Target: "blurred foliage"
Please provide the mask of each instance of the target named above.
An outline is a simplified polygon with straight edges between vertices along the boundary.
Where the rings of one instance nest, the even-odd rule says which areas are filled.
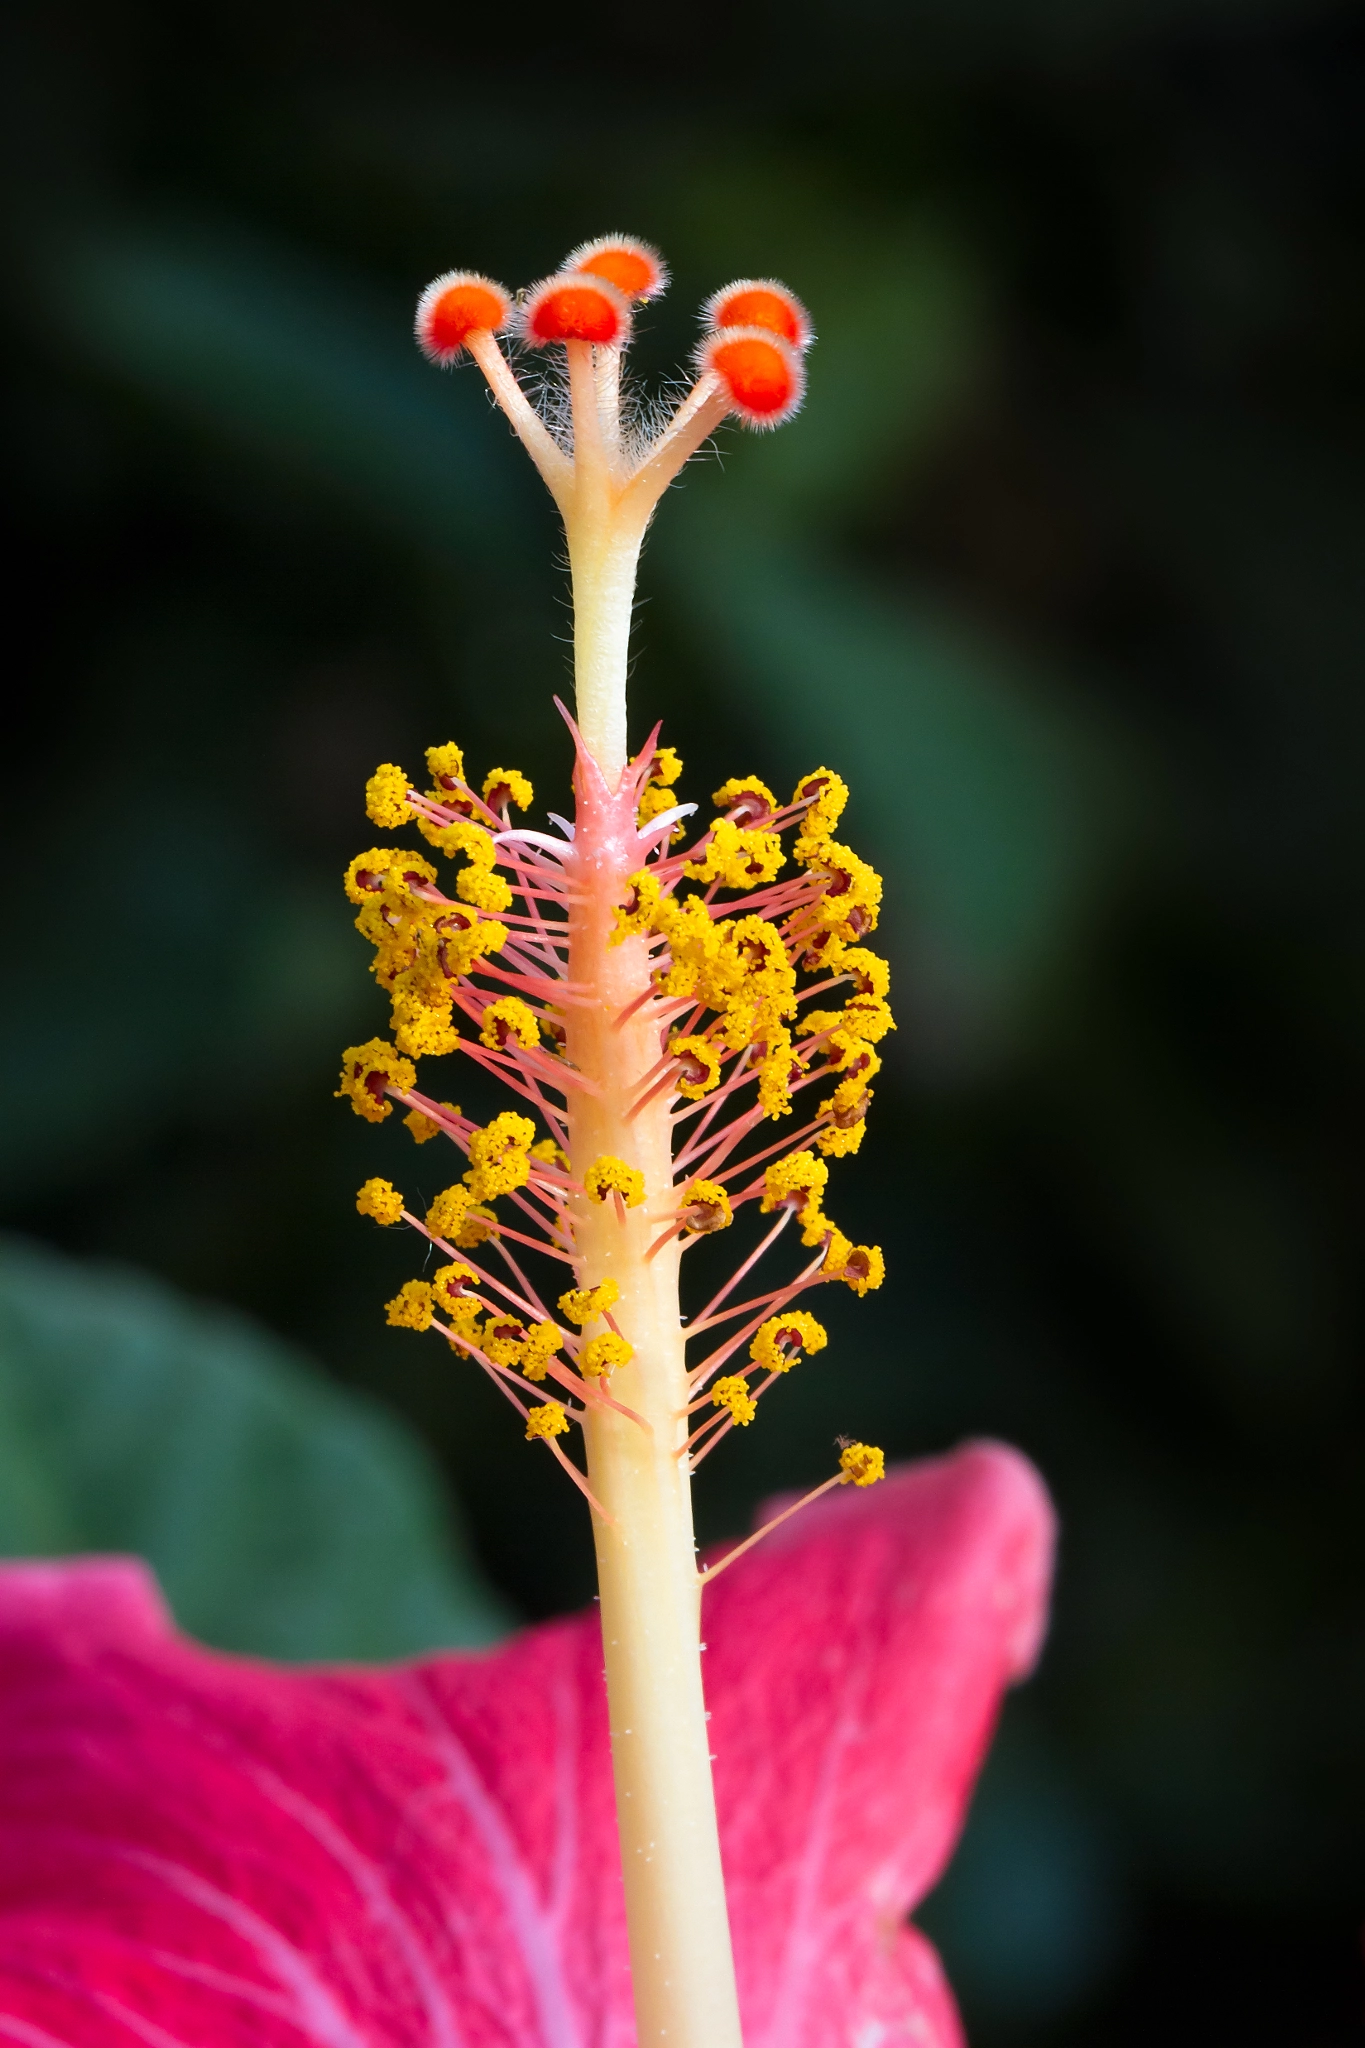
[[[136,1552],[151,1561],[181,1627],[217,1647],[267,1656],[306,1659],[392,1659],[437,1646],[474,1646],[495,1639],[507,1617],[457,1550],[431,1461],[403,1428],[369,1403],[328,1383],[294,1351],[238,1314],[192,1305],[166,1286],[109,1267],[88,1267],[12,1240],[0,1246],[0,1555]]]
[[[417,1425],[445,1466],[490,1579],[527,1613],[585,1598],[591,1557],[578,1503],[518,1441],[490,1394],[382,1323],[379,1304],[410,1268],[394,1237],[358,1227],[351,1191],[371,1171],[425,1194],[436,1168],[397,1131],[367,1132],[328,1099],[337,1046],[383,1021],[335,879],[365,834],[358,789],[373,764],[458,735],[477,761],[517,760],[556,809],[569,757],[548,701],[565,682],[567,621],[549,511],[471,378],[427,371],[407,341],[414,292],[452,262],[527,282],[583,235],[622,225],[661,242],[677,278],[636,350],[647,385],[686,359],[693,307],[725,274],[784,273],[813,306],[820,335],[804,417],[770,442],[731,436],[664,506],[644,564],[634,728],[663,713],[695,796],[749,769],[781,781],[826,757],[855,784],[848,836],[885,865],[899,1014],[870,1141],[840,1177],[840,1221],[886,1244],[894,1277],[880,1296],[831,1307],[832,1348],[702,1480],[703,1534],[740,1527],[763,1491],[820,1477],[840,1429],[909,1455],[984,1430],[1021,1441],[1057,1489],[1066,1529],[1054,1640],[1041,1677],[1010,1716],[961,1856],[930,1912],[981,2045],[1359,2041],[1365,1852],[1361,1304],[1365,844],[1361,833],[1365,23],[1345,0],[932,0],[561,16],[534,4],[511,24],[418,5],[244,5],[224,15],[73,3],[6,16],[7,394],[15,643],[4,854],[24,929],[0,1001],[7,1102],[0,1151],[6,1220],[75,1254],[113,1256],[256,1315]]]

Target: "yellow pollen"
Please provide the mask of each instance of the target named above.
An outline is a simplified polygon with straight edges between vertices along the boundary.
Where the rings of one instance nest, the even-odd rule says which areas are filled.
[[[872,1445],[856,1442],[845,1445],[841,1453],[840,1464],[843,1475],[857,1487],[867,1487],[883,1479],[885,1475],[885,1463],[883,1450]]]
[[[735,1375],[719,1378],[712,1389],[712,1404],[718,1409],[728,1409],[733,1420],[739,1427],[747,1427],[756,1416],[756,1403],[749,1393],[747,1383],[742,1376]]]
[[[721,1059],[713,1044],[700,1036],[677,1036],[669,1040],[669,1053],[678,1064],[677,1091],[687,1099],[698,1100],[717,1084],[721,1070]]]
[[[802,837],[812,840],[829,837],[843,812],[849,793],[847,784],[836,774],[825,767],[801,778],[793,794],[792,804],[809,804],[802,825]]]
[[[566,1411],[558,1402],[548,1401],[532,1409],[527,1416],[525,1435],[527,1441],[552,1438],[567,1433],[570,1426]]]
[[[619,1158],[611,1155],[601,1155],[589,1168],[584,1177],[584,1189],[590,1198],[603,1204],[610,1193],[617,1192],[622,1196],[627,1207],[638,1206],[645,1198],[645,1181],[642,1173]]]
[[[530,1157],[549,1164],[557,1165],[567,1172],[570,1167],[569,1157],[560,1144],[552,1138],[546,1138],[530,1148]]]
[[[754,1363],[767,1371],[788,1372],[803,1353],[813,1354],[824,1348],[828,1342],[826,1330],[813,1316],[803,1311],[795,1310],[771,1317],[761,1326],[751,1342],[750,1356]]]
[[[629,877],[625,901],[613,908],[614,928],[609,943],[616,946],[629,936],[650,929],[660,905],[661,887],[657,877],[645,869]]]
[[[468,1189],[461,1185],[453,1185],[437,1195],[427,1210],[425,1221],[428,1230],[435,1236],[453,1241],[457,1238],[474,1200]]]
[[[682,773],[683,763],[675,748],[667,745],[656,749],[651,766],[649,781],[665,787],[675,784]]]
[[[356,1209],[362,1215],[372,1217],[379,1225],[390,1226],[400,1221],[404,1207],[403,1198],[388,1180],[376,1177],[367,1180],[357,1192]]]
[[[487,1127],[472,1134],[469,1145],[470,1168],[464,1179],[476,1201],[485,1202],[526,1184],[529,1178],[529,1147],[535,1136],[535,1126],[530,1119],[508,1111],[493,1119]]]
[[[792,1204],[804,1218],[810,1211],[819,1212],[821,1195],[828,1182],[828,1168],[809,1151],[799,1151],[774,1162],[765,1173],[761,1211],[766,1214],[785,1204]]]
[[[405,771],[394,763],[381,764],[367,782],[365,790],[367,817],[382,830],[395,830],[410,821],[414,814],[407,797],[409,782]]]
[[[727,780],[713,795],[713,801],[720,812],[730,812],[739,809],[743,814],[734,821],[743,826],[751,826],[777,809],[776,799],[772,790],[757,777],[735,777]]]
[[[426,748],[426,763],[434,784],[431,794],[436,801],[447,802],[456,785],[465,783],[463,750],[453,742]]]
[[[471,865],[461,871],[456,880],[456,893],[460,900],[487,912],[498,913],[508,910],[513,903],[513,891],[507,879],[490,868]]]
[[[513,806],[523,810],[529,808],[533,800],[533,786],[525,775],[514,769],[494,768],[486,777],[483,784],[483,796],[490,809],[498,812]]]
[[[416,1085],[416,1071],[410,1059],[404,1057],[385,1041],[376,1038],[358,1046],[348,1047],[343,1054],[343,1064],[337,1096],[349,1098],[357,1115],[371,1122],[382,1121],[390,1115],[392,1106],[384,1092],[391,1086],[407,1093]]]
[[[424,1331],[430,1328],[433,1314],[432,1290],[428,1283],[418,1280],[412,1280],[403,1284],[398,1294],[386,1304],[387,1322],[394,1327]]]
[[[606,1375],[628,1363],[634,1355],[633,1347],[624,1338],[613,1332],[604,1332],[588,1341],[583,1347],[578,1362],[580,1371],[586,1377],[598,1377]]]
[[[520,1363],[524,1355],[526,1326],[519,1318],[509,1315],[490,1316],[484,1325],[480,1347],[493,1364],[511,1366]]]
[[[413,1110],[404,1119],[405,1124],[412,1134],[415,1142],[420,1145],[441,1134],[443,1126],[421,1111]],[[446,1101],[439,1105],[453,1117],[458,1118],[461,1113],[458,1105]]]
[[[539,1025],[535,1014],[523,1000],[513,995],[490,1003],[484,1011],[480,1032],[481,1043],[493,1050],[505,1049],[513,1042],[524,1049],[531,1049],[539,1043]]]
[[[544,1321],[531,1324],[526,1333],[522,1369],[525,1377],[533,1381],[543,1381],[547,1375],[548,1363],[561,1348],[562,1334],[554,1322]]]
[[[698,1179],[690,1183],[683,1191],[679,1218],[686,1229],[699,1234],[718,1231],[729,1226],[733,1219],[730,1198],[725,1188],[714,1180]]]
[[[443,1265],[432,1275],[431,1286],[434,1302],[455,1320],[472,1320],[480,1311],[480,1303],[465,1291],[466,1287],[478,1284],[480,1277],[474,1269],[460,1262]]]
[[[612,1278],[607,1278],[593,1287],[568,1291],[559,1297],[558,1306],[567,1319],[580,1326],[611,1309],[620,1298],[619,1284]]]

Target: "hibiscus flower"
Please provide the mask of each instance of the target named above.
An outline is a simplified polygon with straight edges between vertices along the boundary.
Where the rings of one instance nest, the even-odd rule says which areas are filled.
[[[0,1568],[0,2042],[42,2048],[626,2048],[635,2040],[597,1610],[528,1630],[492,1652],[439,1656],[387,1669],[285,1669],[206,1651],[175,1632],[146,1568],[129,1559],[95,1559]],[[961,2029],[934,1951],[905,1918],[945,1867],[1006,1686],[1031,1668],[1043,1630],[1054,1524],[1041,1481],[1018,1454],[978,1444],[895,1473],[874,1490],[839,1489],[746,1554],[704,1594],[705,1671],[721,1832],[747,2048],[958,2048]]]

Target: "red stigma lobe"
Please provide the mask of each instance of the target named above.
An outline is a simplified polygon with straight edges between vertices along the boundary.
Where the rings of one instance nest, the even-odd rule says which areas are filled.
[[[630,237],[603,237],[583,244],[566,259],[565,270],[598,277],[613,285],[627,300],[640,300],[654,297],[664,290],[668,281],[666,266],[656,250],[646,243]]]
[[[418,343],[429,359],[441,366],[454,362],[473,333],[496,331],[507,323],[512,301],[506,291],[493,281],[473,273],[445,273],[425,289],[418,304],[415,328]]]
[[[523,327],[526,340],[536,347],[571,341],[589,342],[599,346],[623,345],[628,336],[630,324],[629,304],[612,282],[570,274],[549,279],[530,295],[523,311]]]
[[[765,329],[754,327],[722,330],[704,343],[700,358],[702,367],[713,372],[727,390],[734,412],[747,424],[760,428],[775,427],[790,418],[798,408],[804,395],[804,376],[799,357],[791,345]]]
[[[794,348],[805,350],[814,338],[810,318],[801,302],[784,286],[775,281],[742,279],[734,282],[713,295],[704,308],[704,317],[713,331],[739,327],[765,329],[779,336]]]

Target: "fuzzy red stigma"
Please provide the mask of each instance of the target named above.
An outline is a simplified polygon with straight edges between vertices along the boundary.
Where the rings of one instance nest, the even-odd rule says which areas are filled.
[[[522,309],[522,327],[526,340],[534,346],[574,341],[621,346],[628,340],[631,316],[628,301],[615,285],[605,280],[571,273],[548,278],[529,293]]]
[[[496,331],[506,325],[511,309],[511,296],[498,283],[476,273],[448,272],[434,280],[420,296],[414,330],[420,347],[430,360],[444,367],[455,360],[473,332]]]
[[[703,307],[703,320],[711,331],[740,327],[765,329],[780,336],[794,348],[805,350],[814,339],[812,323],[805,308],[792,292],[775,280],[742,279],[729,284],[711,296]]]
[[[609,281],[627,300],[645,300],[656,296],[666,289],[669,280],[667,268],[657,250],[641,240],[624,236],[605,236],[580,244],[564,262],[565,271],[592,275]]]
[[[708,338],[697,353],[700,369],[714,373],[726,389],[734,412],[745,424],[759,429],[778,427],[793,416],[803,400],[805,384],[803,365],[794,347],[770,331],[760,327],[726,328]]]

